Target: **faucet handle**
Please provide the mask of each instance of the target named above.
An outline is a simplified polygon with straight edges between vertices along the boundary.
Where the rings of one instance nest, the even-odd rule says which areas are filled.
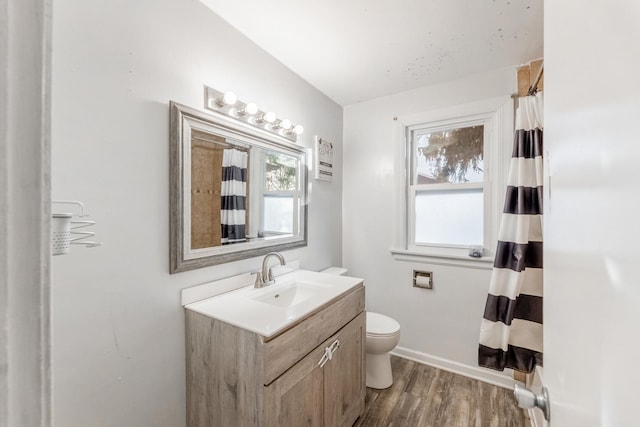
[[[261,287],[264,283],[264,279],[263,281],[262,275],[260,271],[257,271],[255,272],[256,276],[255,283],[255,287]]]
[[[285,265],[287,264],[277,264],[275,265],[274,265],[268,269],[268,280],[270,281],[274,281],[276,277],[285,273],[292,270],[286,268]]]

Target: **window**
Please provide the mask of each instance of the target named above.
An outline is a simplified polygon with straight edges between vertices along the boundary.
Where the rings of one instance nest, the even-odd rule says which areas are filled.
[[[262,229],[266,235],[285,234],[291,234],[295,228],[294,220],[297,216],[297,210],[299,203],[299,197],[297,177],[297,158],[277,153],[266,153],[265,158],[265,186],[263,196],[263,206]]]
[[[399,119],[397,133],[402,139],[398,144],[404,155],[396,155],[398,166],[407,171],[404,181],[397,184],[403,197],[397,208],[398,218],[403,219],[396,231],[396,242],[392,252],[397,259],[424,257],[446,258],[471,263],[478,261],[468,256],[470,246],[483,246],[483,257],[480,261],[490,263],[495,245],[502,199],[500,189],[504,192],[503,175],[508,165],[513,127],[512,121],[513,113],[512,100],[501,98]]]
[[[451,245],[466,246],[483,244],[484,190],[484,151],[485,127],[482,122],[461,127],[441,129],[417,127],[410,130],[411,160],[411,181],[409,187],[409,199],[413,204],[412,215],[415,221],[411,238],[414,245]]]

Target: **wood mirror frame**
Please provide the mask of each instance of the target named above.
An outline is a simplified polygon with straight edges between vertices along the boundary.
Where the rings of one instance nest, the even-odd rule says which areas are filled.
[[[170,274],[263,255],[269,252],[286,250],[307,245],[307,212],[308,150],[266,130],[214,111],[206,112],[191,108],[174,102],[170,103]],[[293,206],[292,231],[281,234],[273,233],[249,234],[248,226],[255,230],[255,222],[261,222],[261,214],[266,194],[265,176],[260,179],[256,178],[256,174],[246,171],[246,199],[252,198],[254,202],[246,201],[246,228],[240,242],[208,246],[202,242],[218,241],[221,235],[217,229],[220,216],[215,217],[215,212],[220,209],[220,203],[215,201],[219,194],[220,172],[212,170],[211,177],[199,178],[205,163],[220,162],[221,151],[228,147],[235,152],[255,153],[252,161],[272,155],[295,159],[295,191],[290,192]],[[207,236],[194,236],[191,223],[202,224],[200,220],[193,221],[194,212],[198,212],[200,218],[208,213],[213,215],[207,225],[196,225],[207,228]],[[214,201],[211,206],[191,205],[200,199],[200,187],[206,188],[207,198]],[[209,159],[193,161],[192,156],[194,150],[207,155]],[[192,193],[192,181],[196,181],[197,194]],[[195,249],[192,244],[194,240],[199,240]],[[254,203],[259,199],[263,203]]]

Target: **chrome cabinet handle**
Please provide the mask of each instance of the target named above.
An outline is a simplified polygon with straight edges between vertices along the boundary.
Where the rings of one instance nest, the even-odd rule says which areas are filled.
[[[336,339],[329,347],[325,347],[325,350],[322,357],[318,363],[318,367],[323,367],[328,361],[332,360],[333,355],[340,345],[340,341]]]
[[[331,354],[330,359],[333,354],[337,349],[340,345],[340,341],[338,340],[336,340],[330,345],[329,350]]]
[[[325,348],[325,350],[322,357],[318,363],[318,366],[321,367],[322,367],[327,363],[328,359],[327,352],[328,348]]]

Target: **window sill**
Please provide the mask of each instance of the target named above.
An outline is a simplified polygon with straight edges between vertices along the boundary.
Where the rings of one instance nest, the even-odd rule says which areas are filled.
[[[487,270],[491,270],[493,267],[494,257],[488,256],[477,258],[473,258],[468,256],[464,256],[436,253],[421,252],[402,249],[390,249],[391,254],[395,260],[399,261],[416,262],[449,266],[480,269]]]

